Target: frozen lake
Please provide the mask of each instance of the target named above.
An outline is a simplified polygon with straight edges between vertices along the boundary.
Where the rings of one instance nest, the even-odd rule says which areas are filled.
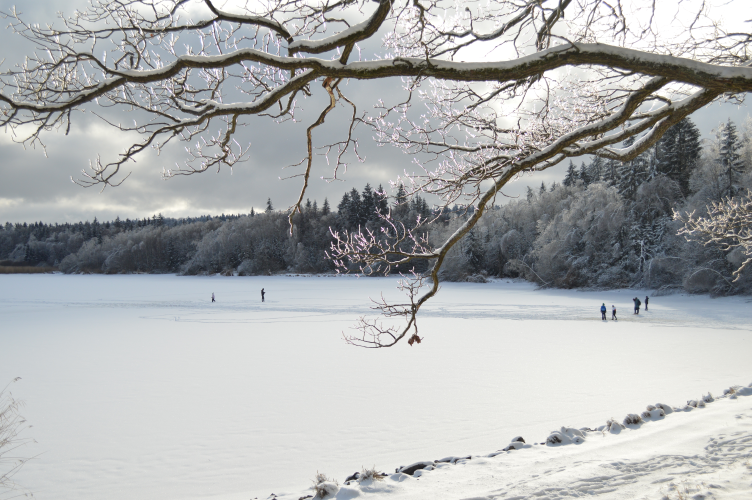
[[[741,296],[721,299],[681,295],[651,298],[649,311],[633,316],[631,297],[645,298],[645,291],[585,292],[535,289],[531,284],[502,281],[487,284],[447,283],[418,320],[423,343],[410,348],[405,342],[389,349],[367,350],[345,345],[341,336],[361,314],[368,314],[369,296],[398,296],[395,278],[361,279],[346,277],[244,277],[0,275],[0,385],[22,376],[11,391],[26,403],[22,413],[33,427],[25,434],[38,442],[23,451],[36,457],[15,478],[40,500],[229,499],[267,498],[269,494],[303,491],[318,470],[340,480],[365,465],[387,471],[415,461],[499,450],[516,434],[537,442],[562,425],[595,426],[642,409],[649,403],[683,404],[687,399],[752,380],[751,302]],[[602,323],[598,309],[603,301],[618,306],[620,321]],[[260,303],[260,288],[267,289],[267,302]]]

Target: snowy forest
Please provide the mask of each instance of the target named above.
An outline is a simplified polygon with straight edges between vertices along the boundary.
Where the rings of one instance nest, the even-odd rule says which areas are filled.
[[[703,141],[690,118],[673,126],[652,149],[625,163],[586,156],[579,166],[570,161],[563,180],[528,190],[527,196],[490,209],[458,245],[454,247],[442,271],[443,279],[451,281],[483,281],[488,277],[520,277],[544,286],[566,288],[602,288],[643,287],[667,292],[677,288],[692,293],[732,294],[752,292],[747,269],[737,278],[732,274],[747,257],[742,247],[727,251],[720,244],[688,240],[678,233],[685,223],[677,215],[692,213],[706,215],[710,203],[733,199],[749,199],[752,186],[752,120],[739,129],[730,120],[718,128],[713,139]],[[54,267],[65,273],[157,273],[251,275],[285,272],[304,273],[332,273],[336,268],[327,256],[334,234],[341,230],[386,231],[381,214],[391,210],[393,219],[409,228],[419,227],[431,243],[439,244],[452,234],[473,211],[473,207],[433,208],[419,195],[409,199],[400,184],[394,197],[387,197],[384,187],[366,185],[360,192],[355,188],[345,193],[337,206],[308,200],[294,218],[291,234],[287,212],[275,210],[270,199],[263,213],[181,219],[154,216],[150,219],[67,224],[7,223],[0,230],[0,266]],[[411,270],[424,273],[429,264],[418,262]],[[397,268],[390,272],[410,271]]]

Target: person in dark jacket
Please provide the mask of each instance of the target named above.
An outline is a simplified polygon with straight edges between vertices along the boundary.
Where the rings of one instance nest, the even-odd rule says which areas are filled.
[[[263,302],[265,301],[265,292],[263,287],[261,290],[262,303]]]
[[[641,305],[641,300],[640,302],[639,298],[635,297],[634,302],[635,300],[635,314],[639,314],[639,310]]]
[[[605,303],[603,303],[600,309],[602,317],[602,320],[606,321],[607,320],[606,315],[607,309],[605,305]]]
[[[215,296],[213,292],[211,296],[211,301],[212,303],[215,302]]]
[[[616,310],[615,305],[612,305],[612,318],[610,319],[618,321],[616,314]]]
[[[645,310],[648,311],[648,308],[649,298],[650,297],[646,296],[645,301]]]

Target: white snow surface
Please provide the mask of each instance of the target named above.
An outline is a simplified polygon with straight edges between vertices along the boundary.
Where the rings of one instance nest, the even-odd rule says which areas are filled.
[[[738,396],[723,396],[723,389],[752,382],[750,304],[747,298],[675,295],[651,297],[649,310],[633,316],[631,299],[637,295],[644,302],[646,291],[626,290],[595,292],[536,290],[532,284],[502,280],[484,284],[447,283],[419,316],[422,344],[369,351],[346,345],[341,337],[361,314],[370,314],[368,296],[399,298],[395,278],[311,277],[181,277],[170,275],[0,275],[0,384],[22,376],[11,388],[15,397],[25,401],[22,413],[33,426],[23,434],[37,441],[22,451],[35,457],[14,478],[39,500],[211,499],[299,498],[307,494],[317,471],[340,483],[333,498],[441,499],[606,498],[752,498],[752,388],[739,388]],[[612,418],[618,423],[659,403],[678,409],[662,417],[655,409],[643,424],[592,432]],[[343,482],[352,472],[373,468],[390,474],[382,481]],[[396,467],[448,458],[413,476],[394,473]],[[601,321],[599,307],[617,306],[619,321]],[[542,445],[553,431],[568,437],[570,444]],[[527,441],[504,451],[518,435]],[[699,407],[684,408],[693,399]]]

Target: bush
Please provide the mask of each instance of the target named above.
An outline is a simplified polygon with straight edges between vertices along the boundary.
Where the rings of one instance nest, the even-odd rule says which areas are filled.
[[[19,488],[12,478],[29,459],[16,456],[14,452],[32,440],[19,437],[20,433],[24,430],[26,421],[18,412],[23,403],[16,400],[8,390],[9,384],[0,391],[0,498],[4,490],[11,490]],[[16,378],[11,383],[17,382],[21,378]]]

